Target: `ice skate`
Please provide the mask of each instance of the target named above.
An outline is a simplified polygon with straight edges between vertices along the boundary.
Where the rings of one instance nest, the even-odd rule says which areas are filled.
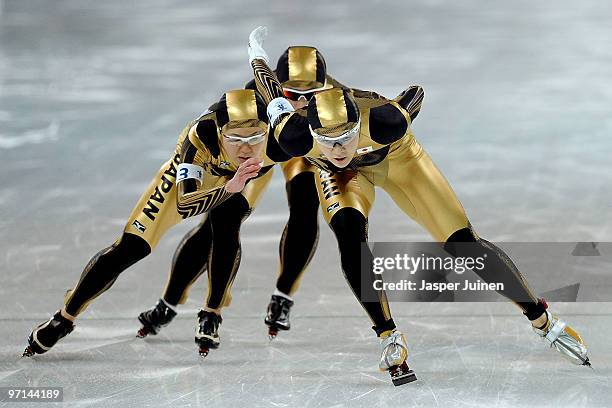
[[[75,326],[72,322],[61,315],[60,311],[59,311],[47,321],[41,324],[34,329],[29,336],[28,341],[29,345],[25,349],[22,356],[25,357],[30,357],[36,354],[42,354],[46,352],[52,347],[61,339],[73,331]]]
[[[294,303],[293,301],[285,297],[277,295],[272,295],[270,302],[267,309],[267,314],[264,321],[269,328],[268,335],[270,340],[273,340],[277,335],[279,330],[290,330],[290,323],[289,316],[290,310]]]
[[[138,338],[144,338],[150,334],[154,335],[158,334],[162,327],[167,326],[178,313],[169,307],[167,303],[160,299],[153,308],[143,312],[138,316],[138,319],[143,326],[138,330],[137,335]]]
[[[195,332],[195,341],[199,348],[199,353],[201,357],[206,357],[211,349],[217,349],[220,343],[220,338],[218,334],[218,329],[222,321],[221,317],[214,313],[201,310],[198,314],[198,319]]]
[[[379,367],[381,371],[389,371],[394,385],[397,386],[417,380],[415,373],[408,367],[406,361],[408,353],[406,341],[404,336],[399,330],[394,330],[389,336],[381,340],[381,345],[382,349]]]
[[[587,348],[579,334],[557,317],[546,311],[547,317],[547,322],[543,329],[533,328],[534,332],[547,341],[551,348],[555,348],[562,356],[574,364],[579,365],[591,366],[587,353]]]

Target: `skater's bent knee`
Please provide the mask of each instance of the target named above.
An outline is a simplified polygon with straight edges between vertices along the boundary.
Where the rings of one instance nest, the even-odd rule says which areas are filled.
[[[330,227],[336,232],[343,230],[352,230],[357,227],[362,228],[367,225],[367,220],[365,216],[358,210],[350,207],[340,209],[331,219],[330,222]]]
[[[111,251],[101,256],[106,257],[115,257],[119,258],[126,263],[134,263],[150,254],[151,252],[151,247],[147,241],[141,237],[130,233],[124,233],[119,240],[111,247]]]

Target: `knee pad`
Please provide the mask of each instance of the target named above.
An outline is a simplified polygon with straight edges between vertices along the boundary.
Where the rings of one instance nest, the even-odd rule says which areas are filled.
[[[444,249],[452,255],[456,257],[459,256],[459,247],[454,243],[475,243],[480,241],[480,239],[469,226],[458,230],[453,233],[446,241],[444,245]]]
[[[99,261],[107,262],[116,267],[111,269],[110,270],[117,270],[117,275],[129,267],[147,256],[151,253],[151,248],[147,241],[136,235],[129,233],[124,233],[118,241],[111,246],[111,250],[99,257]]]
[[[356,209],[349,207],[339,210],[332,218],[330,222],[330,226],[338,238],[339,243],[345,240],[354,241],[357,237],[360,242],[367,242],[367,218],[360,212]]]

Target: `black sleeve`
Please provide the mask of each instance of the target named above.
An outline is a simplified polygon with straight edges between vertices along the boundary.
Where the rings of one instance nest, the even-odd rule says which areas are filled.
[[[268,138],[266,146],[266,154],[269,158],[275,162],[279,163],[280,162],[284,162],[292,158],[292,157],[283,150],[274,136],[271,132]]]
[[[424,92],[421,86],[411,86],[398,95],[394,100],[401,106],[408,111],[412,122],[417,117],[420,111],[423,99],[424,99]]]
[[[308,153],[313,147],[313,139],[310,133],[307,118],[297,112],[290,112],[274,129],[274,135],[283,151],[292,157],[301,157]]]
[[[249,89],[257,91],[257,87],[255,81],[255,79],[251,79],[250,81],[246,83],[244,87],[245,89]]]
[[[370,137],[376,142],[382,144],[389,144],[401,139],[406,133],[409,126],[409,122],[401,108],[390,102],[370,109],[369,124]]]

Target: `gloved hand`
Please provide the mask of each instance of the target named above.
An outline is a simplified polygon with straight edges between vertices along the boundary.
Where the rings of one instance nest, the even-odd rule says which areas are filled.
[[[248,52],[249,56],[249,63],[256,59],[261,59],[268,64],[269,60],[268,56],[266,52],[263,48],[263,44],[264,40],[268,33],[267,27],[263,26],[259,26],[252,31],[249,36]]]

